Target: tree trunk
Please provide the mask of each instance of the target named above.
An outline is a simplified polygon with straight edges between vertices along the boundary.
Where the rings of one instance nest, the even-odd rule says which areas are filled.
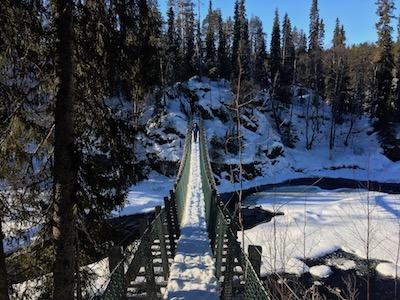
[[[55,260],[53,268],[54,300],[69,300],[74,299],[75,243],[75,217],[73,209],[76,198],[76,184],[77,176],[76,165],[74,161],[74,118],[73,105],[74,101],[73,62],[73,0],[55,0],[56,8],[56,21],[58,41],[57,48],[57,75],[59,79],[59,89],[56,96],[55,113],[55,136],[54,159],[54,201],[53,224],[53,236],[55,244]]]
[[[4,235],[2,229],[2,223],[0,218],[0,235],[1,239],[0,250],[0,300],[9,300],[8,291],[8,283],[6,265],[4,249],[3,244]]]
[[[273,115],[276,127],[279,134],[280,135],[281,135],[280,124],[280,117],[279,108],[276,107],[275,102],[276,95],[278,87],[277,88],[278,76],[279,76],[278,72],[277,72],[274,79],[272,90],[271,101],[271,105],[273,113]]]

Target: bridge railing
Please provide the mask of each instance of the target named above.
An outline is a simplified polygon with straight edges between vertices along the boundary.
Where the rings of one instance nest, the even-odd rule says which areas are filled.
[[[177,208],[177,214],[179,225],[182,218],[189,180],[190,166],[191,145],[192,139],[192,123],[193,122],[189,121],[186,133],[185,143],[184,146],[183,155],[177,177],[173,192],[171,193],[171,197],[175,197],[176,201]]]
[[[169,197],[164,198],[164,208],[156,207],[154,220],[143,228],[141,238],[123,250],[119,247],[115,247],[112,251],[115,255],[109,256],[110,272],[110,276],[104,292],[100,299],[107,300],[122,300],[128,298],[130,293],[149,299],[161,299],[160,287],[165,287],[169,276],[169,267],[175,255],[176,241],[179,237],[179,226],[182,216],[188,183],[190,167],[191,142],[192,138],[192,122],[189,120],[187,129],[183,153],[174,188],[170,193]],[[161,259],[161,263],[156,266],[154,262],[156,258]],[[138,277],[142,277],[145,279],[137,281]]]
[[[169,257],[167,244],[173,243],[168,240],[169,236],[165,226],[168,222],[168,218],[165,208],[164,210],[159,205],[156,209],[156,215],[154,220],[145,228],[140,240],[123,251],[117,249],[117,257],[113,256],[117,263],[109,262],[111,272],[110,279],[101,299],[107,300],[126,299],[128,288],[135,288],[138,290],[136,294],[140,294],[151,299],[158,299],[160,296],[160,287],[156,285],[154,270],[153,256],[152,247],[156,240],[159,247],[158,255],[161,259],[160,269],[161,273],[165,280],[169,277]],[[138,285],[132,284],[138,276],[145,277]],[[141,269],[145,271],[141,275],[140,272]],[[109,257],[109,261],[112,257],[112,256]]]
[[[255,271],[251,262],[248,256],[243,250],[240,243],[237,238],[237,226],[234,225],[230,214],[221,201],[216,186],[209,157],[208,145],[203,121],[201,119],[200,124],[200,151],[201,173],[203,186],[204,198],[206,202],[206,219],[208,227],[211,246],[214,253],[216,264],[216,276],[220,280],[222,287],[221,299],[232,299],[238,295],[244,296],[244,299],[268,300],[269,296],[264,286],[259,277],[259,273]],[[237,286],[233,284],[234,275],[239,275],[240,282]],[[235,273],[235,266],[241,268],[241,273]]]

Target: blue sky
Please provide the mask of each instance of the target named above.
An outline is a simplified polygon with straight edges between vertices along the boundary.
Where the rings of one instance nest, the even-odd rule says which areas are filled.
[[[377,39],[375,24],[377,20],[375,0],[319,0],[320,16],[324,19],[326,26],[326,32],[325,45],[330,45],[332,37],[333,28],[335,24],[336,17],[338,17],[344,25],[347,35],[347,39],[349,44],[364,42],[373,42]],[[303,29],[308,33],[308,26],[309,12],[311,5],[311,0],[246,0],[247,17],[249,18],[254,15],[259,16],[263,22],[265,32],[269,41],[275,7],[279,9],[281,19],[286,11],[288,13],[293,25]],[[224,18],[233,15],[234,4],[235,0],[213,0],[213,7],[221,9]],[[208,0],[201,0],[202,4],[202,8],[201,13],[203,17],[207,12]],[[161,11],[165,14],[167,0],[159,0]],[[395,0],[396,6],[400,8],[400,0]],[[393,20],[393,27],[396,28],[397,24],[397,20]],[[396,9],[395,16],[399,14],[400,10]],[[196,5],[199,0],[193,0]]]

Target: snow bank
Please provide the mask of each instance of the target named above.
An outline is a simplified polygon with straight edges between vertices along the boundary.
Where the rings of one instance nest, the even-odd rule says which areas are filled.
[[[86,277],[85,285],[83,287],[83,298],[92,299],[93,297],[102,295],[110,279],[110,276],[108,258],[104,258],[103,260],[81,267],[81,271]],[[40,277],[17,284],[13,284],[11,288],[10,299],[14,300],[26,300],[47,299],[46,295],[43,294],[50,291],[48,290],[52,283],[52,273]]]
[[[127,199],[123,207],[114,210],[112,214],[115,216],[122,216],[145,212],[149,211],[154,210],[155,206],[161,205],[162,207],[164,204],[164,197],[169,196],[169,190],[171,190],[175,181],[176,180],[159,174],[153,171],[149,175],[147,180],[140,182],[136,185],[132,186],[129,191]]]
[[[327,260],[327,264],[341,270],[345,271],[356,268],[356,264],[355,261],[347,259],[341,258],[333,258],[335,259],[331,259]]]
[[[386,263],[379,263],[376,267],[376,271],[380,274],[387,277],[396,278],[396,277],[398,278],[400,274],[400,267],[392,263],[388,263],[384,262]]]
[[[332,271],[330,267],[325,265],[317,265],[319,266],[314,266],[309,269],[310,274],[316,277],[321,278],[328,278],[332,273]]]
[[[370,249],[369,258],[395,263],[398,245],[400,209],[400,196],[362,190],[344,189],[329,191],[314,187],[296,186],[298,187],[277,188],[271,191],[254,194],[246,199],[246,204],[260,205],[264,209],[276,212],[283,212],[284,215],[273,218],[271,222],[259,225],[245,232],[245,250],[248,244],[255,244],[263,247],[262,269],[265,274],[277,272],[286,272],[296,274],[300,274],[308,269],[302,267],[304,258],[317,258],[340,249],[366,259],[366,240],[368,229],[368,210],[370,222]],[[344,270],[354,268],[355,263],[351,261],[331,259],[328,264]]]

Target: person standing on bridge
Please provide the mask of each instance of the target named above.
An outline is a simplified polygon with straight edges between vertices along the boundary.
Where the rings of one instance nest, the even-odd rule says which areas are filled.
[[[193,127],[194,141],[197,142],[199,129],[198,126],[198,124],[196,123],[194,123]]]

